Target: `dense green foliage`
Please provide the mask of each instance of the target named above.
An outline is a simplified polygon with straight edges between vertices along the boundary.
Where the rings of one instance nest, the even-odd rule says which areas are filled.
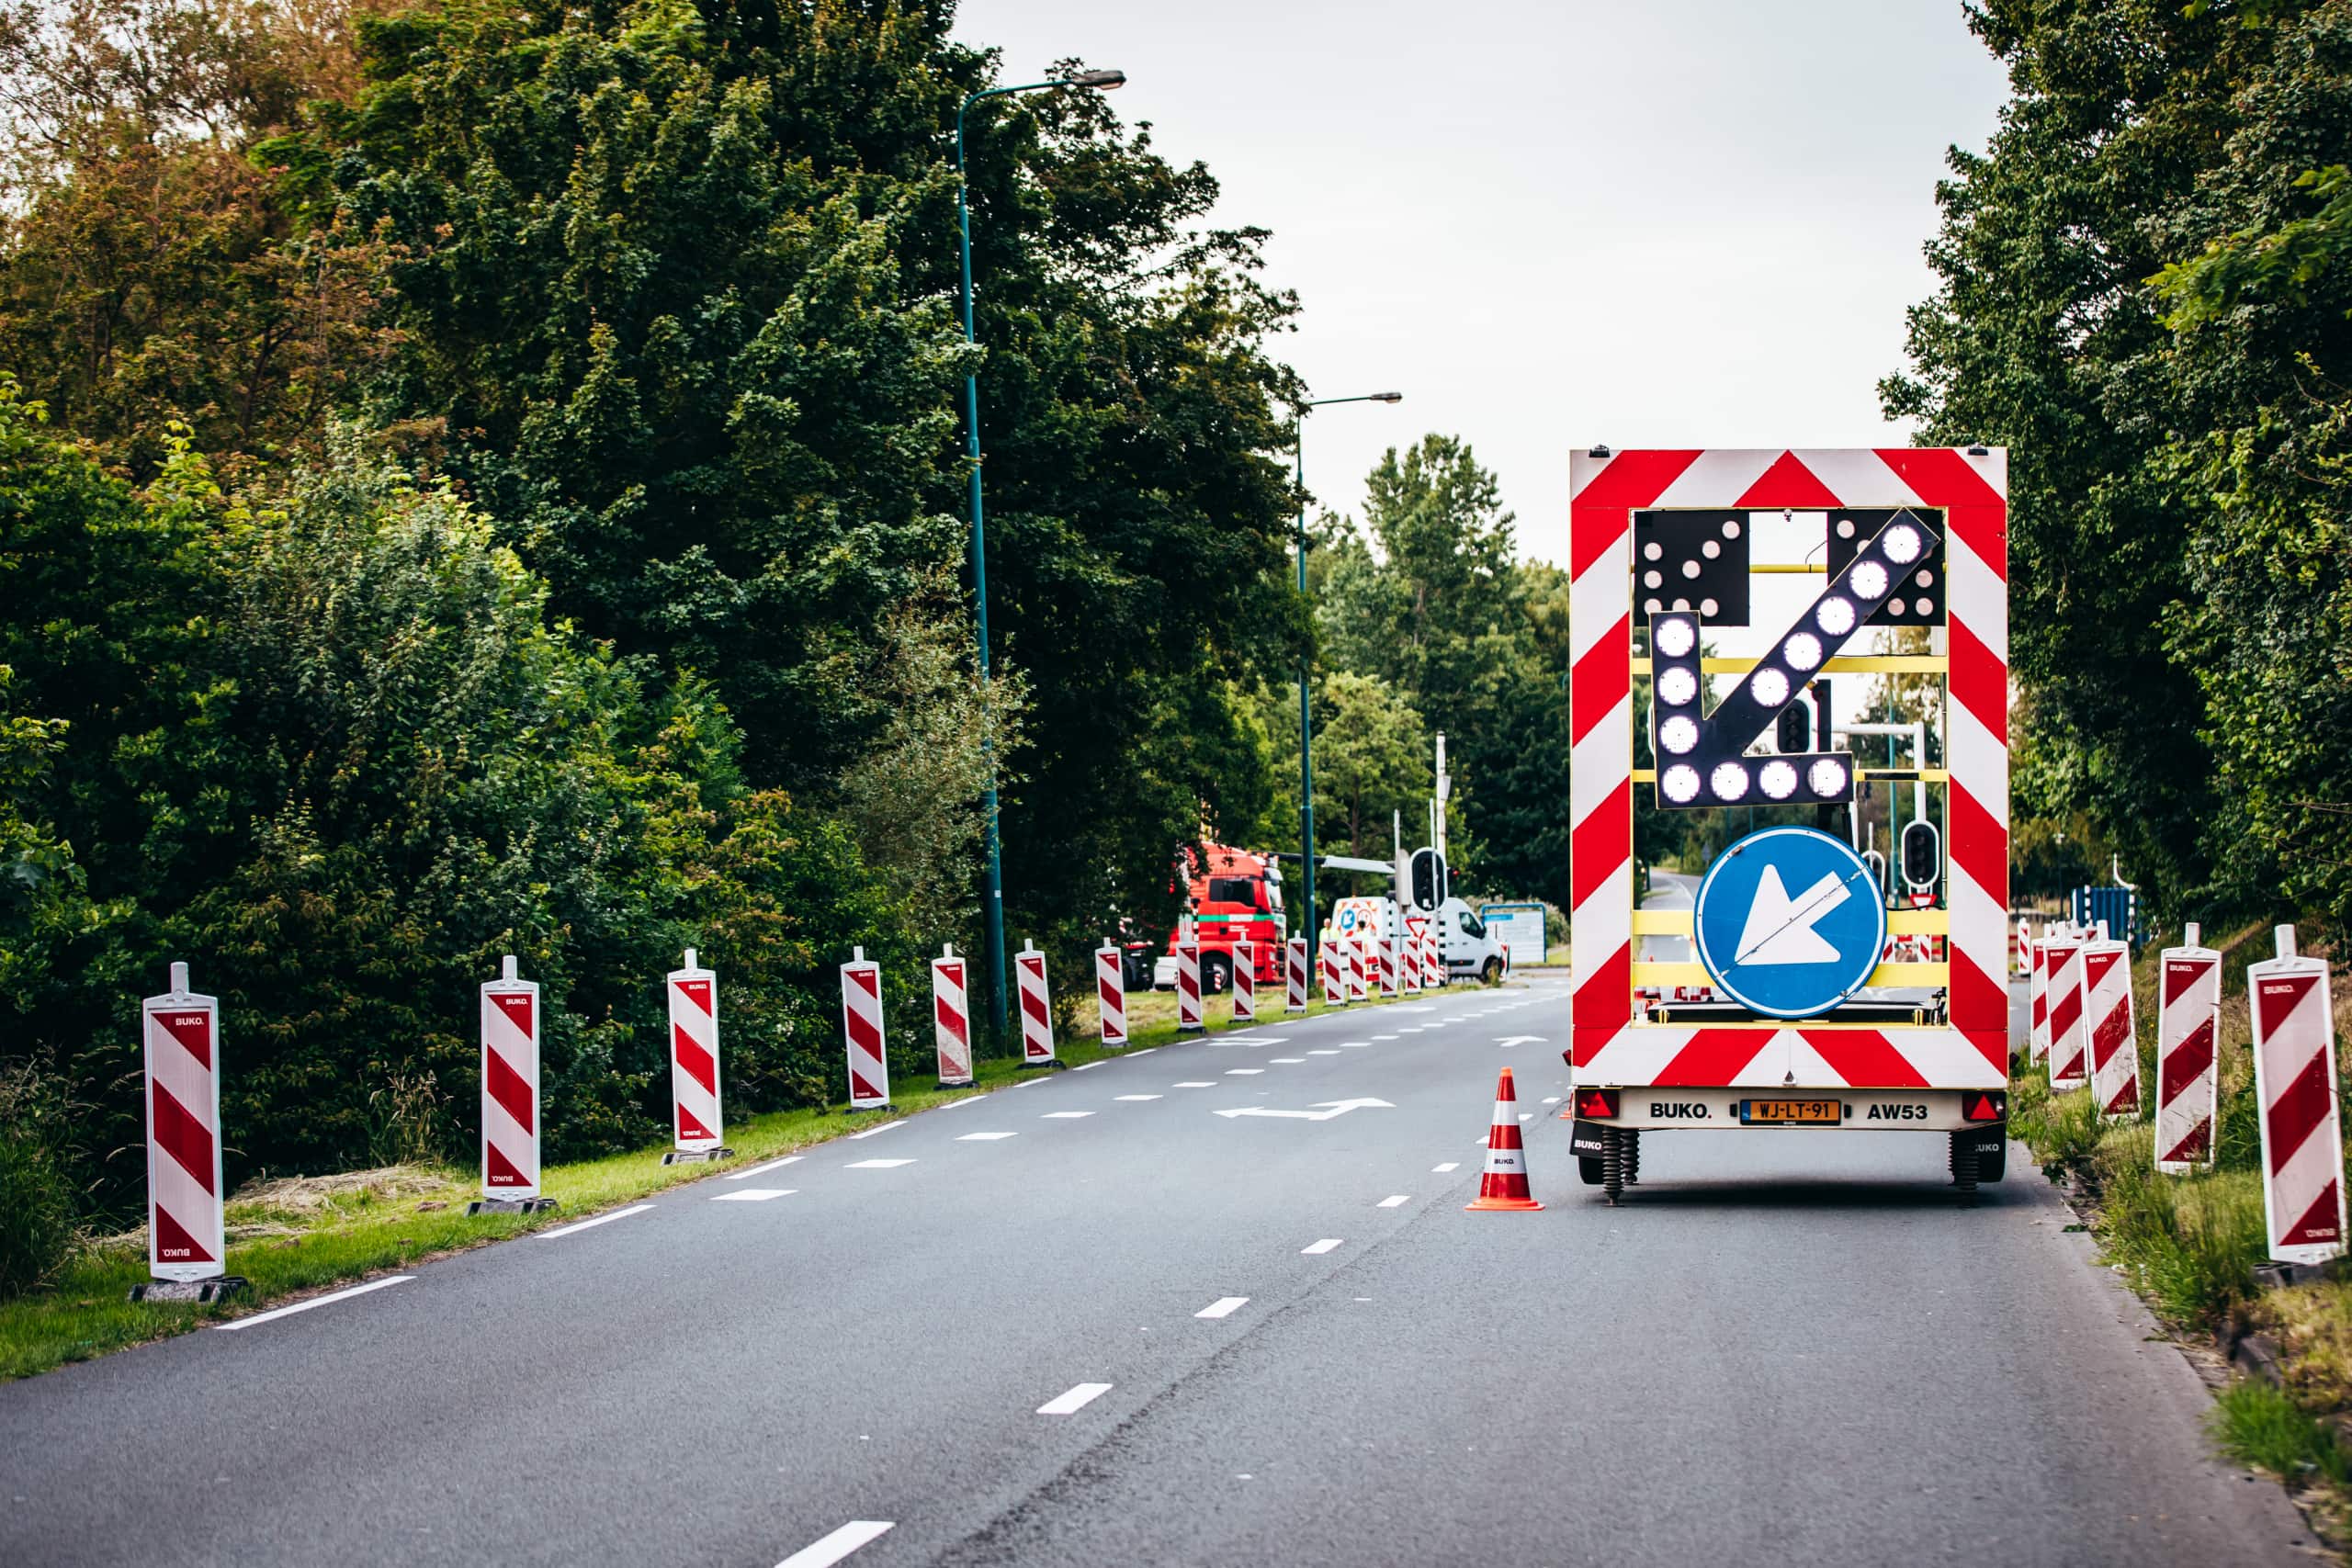
[[[1987,439],[2011,446],[2011,663],[2029,697],[2019,715],[2018,814],[2030,818],[2083,814],[2167,915],[2211,906],[2306,911],[2342,927],[2352,920],[2352,552],[2346,535],[2346,424],[2352,412],[2352,283],[2344,163],[2352,137],[2352,10],[2320,0],[2052,5],[1996,0],[1971,12],[1973,26],[2010,69],[2014,97],[1986,155],[1954,154],[1941,233],[1928,253],[1944,288],[1911,315],[1912,375],[1885,384],[1889,411],[1923,417],[1932,440]]]
[[[551,1157],[642,1143],[666,1120],[659,976],[691,945],[723,974],[729,1105],[752,1111],[841,1098],[835,965],[854,944],[884,960],[911,1067],[920,954],[977,941],[979,795],[993,768],[1004,784],[1008,925],[1074,957],[1120,913],[1164,914],[1171,850],[1209,826],[1265,812],[1272,748],[1252,693],[1299,658],[1311,631],[1282,566],[1295,498],[1282,459],[1299,389],[1268,349],[1296,305],[1255,281],[1262,232],[1204,228],[1218,188],[1205,168],[1170,164],[1091,92],[989,98],[967,116],[979,344],[966,344],[956,308],[958,107],[999,77],[994,56],[951,41],[944,0],[649,0],[566,7],[492,0],[36,0],[0,8],[0,97],[8,108],[0,246],[0,1067],[77,1106],[86,1138],[7,1150],[8,1168],[62,1172],[78,1222],[130,1222],[141,1177],[135,997],[159,990],[173,958],[223,1000],[229,1174],[470,1155],[475,1118],[474,988],[509,952],[546,987],[543,1100]],[[973,660],[960,383],[980,368],[996,679],[983,687]]]
[[[1501,510],[1496,480],[1461,440],[1431,434],[1401,453],[1392,448],[1367,477],[1362,518],[1325,515],[1309,556],[1309,586],[1326,674],[1315,688],[1317,844],[1323,851],[1381,860],[1391,854],[1393,813],[1401,811],[1407,848],[1424,843],[1435,734],[1448,737],[1450,858],[1465,888],[1479,895],[1567,901],[1567,736],[1564,682],[1568,665],[1566,573],[1517,557],[1514,517]],[[1278,759],[1295,759],[1296,684],[1275,688],[1265,708]],[[1296,840],[1297,784],[1277,767],[1269,835],[1285,843]]]

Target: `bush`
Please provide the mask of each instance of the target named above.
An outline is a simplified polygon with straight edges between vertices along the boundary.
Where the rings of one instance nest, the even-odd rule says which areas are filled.
[[[22,1293],[40,1284],[64,1263],[74,1249],[77,1202],[58,1146],[61,1118],[58,1099],[49,1080],[26,1065],[0,1074],[0,1299]]]

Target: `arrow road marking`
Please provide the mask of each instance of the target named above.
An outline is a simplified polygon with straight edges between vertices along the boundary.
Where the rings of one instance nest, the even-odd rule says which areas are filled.
[[[1372,1097],[1317,1103],[1317,1109],[1303,1111],[1252,1107],[1220,1110],[1213,1113],[1228,1119],[1247,1116],[1307,1120],[1314,1122],[1329,1121],[1359,1108],[1396,1108],[1390,1102]]]

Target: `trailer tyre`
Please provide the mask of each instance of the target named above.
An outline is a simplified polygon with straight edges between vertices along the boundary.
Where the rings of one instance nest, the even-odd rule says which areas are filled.
[[[1201,960],[1201,983],[1204,995],[1223,993],[1228,988],[1231,981],[1231,965],[1229,956],[1221,953],[1204,953]]]

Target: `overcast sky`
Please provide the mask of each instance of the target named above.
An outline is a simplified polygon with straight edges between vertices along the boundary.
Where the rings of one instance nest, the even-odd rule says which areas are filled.
[[[965,0],[957,35],[1001,50],[1007,73],[1028,74],[1069,53],[1130,73],[1114,102],[1125,118],[1150,121],[1164,156],[1204,161],[1224,185],[1218,221],[1270,228],[1270,278],[1301,294],[1299,330],[1276,345],[1320,398],[1396,389],[1406,401],[1325,409],[1307,423],[1306,477],[1321,503],[1352,511],[1380,451],[1433,430],[1464,436],[1498,477],[1526,554],[1566,560],[1567,451],[1580,444],[1841,446],[1906,439],[1879,415],[1874,382],[1900,366],[1904,310],[1933,288],[1920,254],[1947,146],[1983,147],[2006,93],[2003,73],[1964,27],[1958,0]]]

